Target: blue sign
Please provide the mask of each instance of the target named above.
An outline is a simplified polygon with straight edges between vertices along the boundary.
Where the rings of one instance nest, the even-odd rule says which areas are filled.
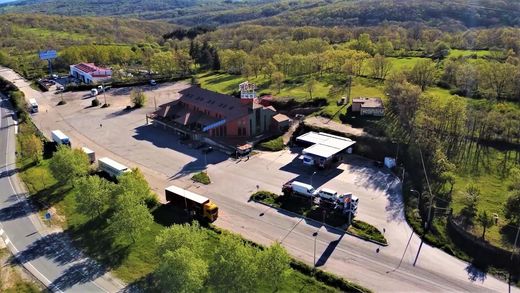
[[[46,220],[50,220],[51,218],[51,213],[50,212],[46,212],[45,214],[45,218]]]
[[[39,54],[39,58],[42,60],[48,60],[52,59],[57,58],[57,51],[55,50],[48,50],[44,51],[40,51]]]
[[[224,119],[209,125],[203,128],[202,131],[205,132],[212,129],[216,128],[225,124],[226,124],[226,120]]]

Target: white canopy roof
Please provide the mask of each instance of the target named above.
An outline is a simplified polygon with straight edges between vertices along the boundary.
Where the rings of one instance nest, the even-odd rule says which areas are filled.
[[[309,132],[297,137],[297,141],[302,141],[315,144],[303,150],[303,154],[310,154],[324,158],[328,158],[350,147],[356,142],[348,138],[338,136],[322,132],[317,133],[315,132]]]

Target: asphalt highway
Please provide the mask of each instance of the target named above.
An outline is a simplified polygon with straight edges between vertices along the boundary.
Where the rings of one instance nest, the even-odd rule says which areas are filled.
[[[18,178],[15,160],[15,130],[16,126],[12,118],[9,101],[2,96],[0,108],[0,235],[14,255],[15,261],[23,266],[53,292],[115,292],[122,288],[122,284],[105,275],[106,270],[94,261],[83,256],[81,252],[74,248],[64,232],[53,232],[47,233],[45,228],[38,216],[38,212],[28,200],[27,195]]]

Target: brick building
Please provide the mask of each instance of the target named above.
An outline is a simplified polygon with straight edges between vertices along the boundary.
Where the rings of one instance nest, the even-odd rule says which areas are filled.
[[[262,105],[253,97],[239,98],[206,90],[195,86],[179,91],[180,98],[174,101],[160,106],[159,110],[153,113],[150,117],[156,119],[175,125],[177,130],[197,140],[202,135],[212,138],[248,138],[255,137],[270,132],[278,132],[280,123],[284,123],[291,120],[283,114],[277,114],[275,107]]]
[[[112,70],[108,68],[103,68],[99,67],[92,63],[79,63],[81,64],[70,65],[70,75],[78,79],[82,82],[86,84],[94,84],[99,83],[110,80],[112,76]]]

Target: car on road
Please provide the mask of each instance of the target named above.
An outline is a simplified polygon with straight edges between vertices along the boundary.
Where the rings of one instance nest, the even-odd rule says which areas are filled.
[[[152,79],[152,80],[149,81],[149,83],[152,87],[153,86],[157,85],[157,82],[156,81]]]

